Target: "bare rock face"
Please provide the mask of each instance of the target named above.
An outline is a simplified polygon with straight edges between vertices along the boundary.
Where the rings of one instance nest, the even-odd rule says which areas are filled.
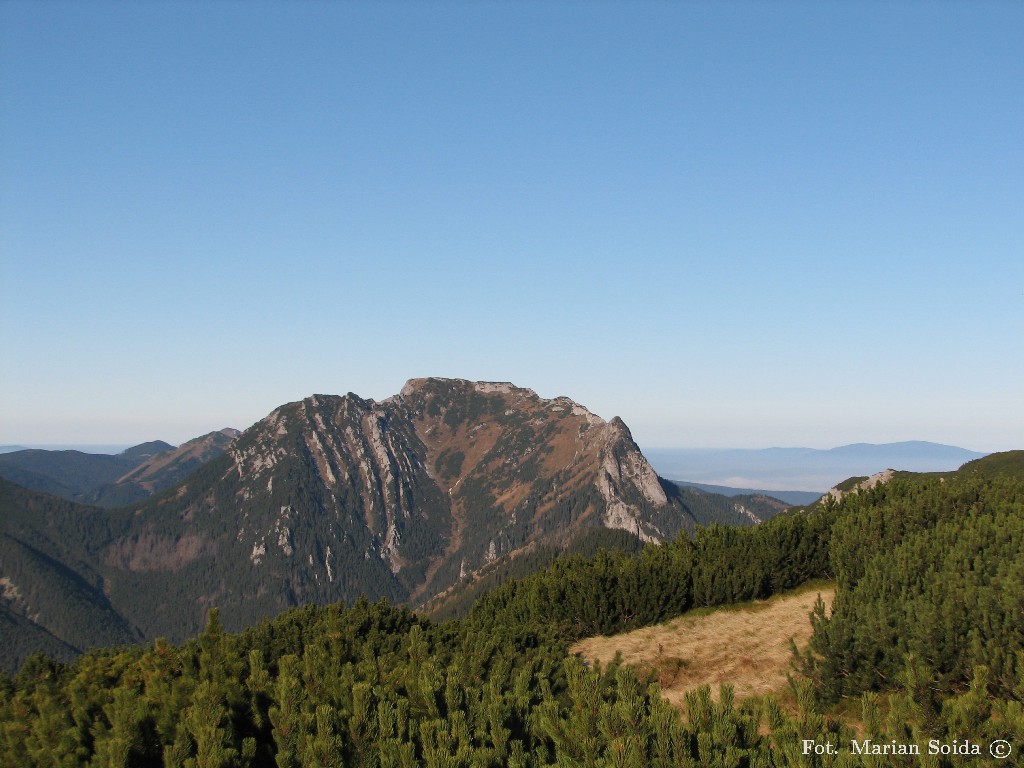
[[[595,526],[627,530],[646,542],[659,542],[693,526],[693,519],[677,499],[671,498],[619,418],[606,421],[565,396],[548,400],[510,383],[431,378],[409,380],[400,393],[379,403],[353,395],[317,395],[281,406],[228,444],[225,454],[188,478],[174,493],[165,493],[141,505],[132,532],[112,545],[107,561],[119,563],[136,578],[156,578],[177,562],[181,566],[167,606],[220,606],[226,625],[239,626],[291,605],[368,597],[419,603],[484,566],[544,542],[563,543]],[[162,620],[147,622],[141,612],[132,617],[151,634],[181,635],[172,628],[173,607]]]
[[[835,502],[839,502],[843,497],[852,493],[858,493],[864,490],[870,490],[878,485],[888,483],[895,475],[894,469],[887,469],[872,475],[858,483],[854,484],[851,488],[843,489],[836,487],[831,488],[824,496],[829,497]]]
[[[629,530],[645,541],[656,541],[679,532],[681,520],[664,534],[647,520],[647,509],[666,507],[669,502],[654,472],[619,419],[608,422],[568,398],[542,399],[534,391],[503,382],[474,382],[440,379],[411,380],[393,403],[412,422],[426,449],[425,464],[448,497],[452,528],[446,543],[446,558],[455,558],[471,570],[503,556],[508,556],[542,538],[569,535],[583,527],[598,525]],[[449,585],[458,575],[439,562],[436,573],[441,577],[416,596],[427,595]]]

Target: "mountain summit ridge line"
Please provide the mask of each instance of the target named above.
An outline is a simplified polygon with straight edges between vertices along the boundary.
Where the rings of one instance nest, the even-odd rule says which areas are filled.
[[[10,550],[21,566],[0,574],[31,599],[17,606],[18,615],[39,616],[39,626],[80,650],[86,634],[62,631],[60,615],[71,615],[67,608],[39,609],[48,591],[41,585],[62,583],[49,561],[75,572],[81,614],[98,626],[117,614],[120,637],[184,639],[203,627],[209,607],[218,607],[226,629],[238,630],[294,606],[371,599],[416,605],[473,579],[476,572],[532,552],[566,552],[579,545],[631,546],[665,541],[714,521],[748,525],[779,510],[769,503],[752,515],[749,501],[737,502],[680,488],[660,478],[639,449],[622,419],[606,420],[567,397],[545,398],[511,383],[423,378],[410,380],[399,393],[378,402],[358,396],[316,394],[280,406],[239,435],[217,433],[224,446],[181,481],[127,507],[108,509],[54,503],[12,488],[2,534],[39,542],[38,550],[50,553],[45,563],[14,543]],[[169,455],[160,455],[121,477],[142,483],[163,467]]]

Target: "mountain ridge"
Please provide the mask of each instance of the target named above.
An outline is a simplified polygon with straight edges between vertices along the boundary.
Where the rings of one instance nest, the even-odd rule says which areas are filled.
[[[182,639],[202,627],[208,607],[219,606],[225,627],[237,630],[293,606],[368,598],[418,604],[471,576],[476,571],[532,551],[571,552],[575,541],[624,541],[591,536],[594,531],[619,532],[640,542],[664,541],[713,521],[750,525],[756,518],[735,505],[686,494],[657,476],[620,418],[603,419],[567,397],[547,399],[511,383],[425,378],[410,380],[399,393],[379,402],[356,395],[314,395],[280,406],[239,435],[227,435],[223,453],[202,463],[180,482],[124,507],[102,510],[91,507],[67,507],[59,520],[23,518],[24,525],[46,527],[45,538],[70,521],[95,528],[68,551],[102,589],[83,597],[97,618],[108,605],[115,607],[123,630],[134,637]],[[142,483],[168,461],[164,451],[117,478]],[[55,581],[57,569],[38,577]]]
[[[94,453],[73,449],[23,449],[0,454],[0,477],[24,487],[82,503],[112,508],[140,501],[155,492],[177,483],[200,465],[222,452],[240,431],[226,428],[193,439],[177,447],[160,440],[145,442],[125,449],[115,454]]]

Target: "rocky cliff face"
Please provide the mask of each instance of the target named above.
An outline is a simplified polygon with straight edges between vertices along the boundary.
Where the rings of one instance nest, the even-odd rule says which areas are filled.
[[[894,470],[890,468],[874,474],[864,479],[852,478],[837,486],[832,487],[822,498],[831,497],[833,502],[840,502],[846,495],[859,493],[860,491],[869,490],[879,485],[889,482],[896,474]]]
[[[417,603],[442,591],[479,568],[542,543],[565,543],[586,529],[599,526],[625,530],[645,541],[660,541],[694,525],[694,520],[677,498],[671,498],[619,419],[606,421],[567,398],[544,399],[512,384],[442,379],[414,379],[399,394],[378,403],[355,396],[316,395],[280,407],[231,442],[224,455],[203,467],[176,489],[147,501],[135,514],[130,531],[106,548],[106,564],[113,569],[112,594],[132,603],[130,591],[163,590],[163,615],[152,621],[152,605],[140,605],[130,618],[149,633],[177,636],[183,610],[192,616],[187,632],[199,624],[205,605],[221,605],[226,624],[238,626],[297,603],[355,599],[358,595]]]
[[[503,383],[418,378],[407,383],[400,394],[381,405],[413,424],[425,448],[424,465],[446,498],[451,524],[442,559],[434,564],[430,579],[417,596],[440,590],[462,575],[546,537],[566,537],[582,527],[599,525],[626,529],[649,542],[678,532],[686,517],[678,509],[658,526],[659,513],[670,506],[660,482],[619,418],[607,422],[568,398],[542,399],[530,390]]]

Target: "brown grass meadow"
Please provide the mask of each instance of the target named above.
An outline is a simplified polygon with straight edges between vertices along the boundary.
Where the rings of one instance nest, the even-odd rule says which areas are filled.
[[[687,691],[709,684],[717,700],[719,684],[726,683],[734,686],[736,700],[781,691],[787,687],[787,674],[792,672],[790,638],[803,648],[811,636],[810,614],[819,594],[829,608],[835,595],[834,584],[822,582],[762,601],[725,607],[712,611],[693,611],[663,624],[609,637],[600,636],[585,639],[575,644],[570,650],[590,662],[599,660],[603,666],[621,652],[623,663],[637,669],[642,674],[654,671],[667,700],[682,709]]]

